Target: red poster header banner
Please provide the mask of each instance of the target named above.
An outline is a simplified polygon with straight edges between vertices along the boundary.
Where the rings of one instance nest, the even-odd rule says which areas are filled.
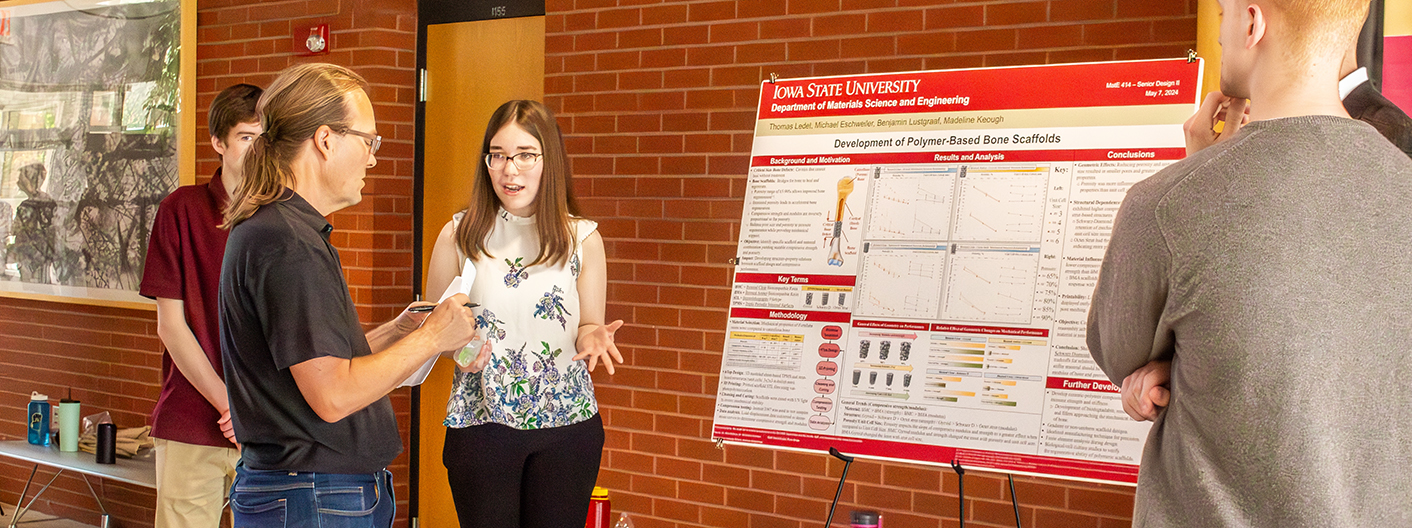
[[[803,286],[815,285],[828,286],[854,286],[856,282],[856,276],[819,275],[769,274],[755,273],[736,273],[735,282],[740,283],[767,284],[787,284]]]
[[[808,117],[1054,108],[1114,106],[1142,106],[1158,104],[1193,104],[1199,101],[1200,63],[1177,59],[1166,60],[1035,66],[882,74],[762,82],[758,119]]]
[[[1091,380],[1049,377],[1046,381],[1046,388],[1051,389],[1098,392],[1113,393],[1120,393],[1122,388],[1107,380]]]
[[[854,328],[890,329],[899,330],[908,330],[925,332],[930,329],[930,323],[904,322],[876,321],[862,320],[856,320],[852,323]]]
[[[730,317],[735,318],[762,319],[789,320],[804,322],[821,322],[848,323],[852,316],[847,312],[827,312],[778,309],[732,308],[730,312]]]
[[[1033,328],[1019,328],[963,325],[949,324],[933,324],[931,328],[932,332],[950,332],[1016,336],[1037,337],[1049,337],[1049,329]]]
[[[905,164],[920,163],[1022,162],[1105,161],[1180,160],[1186,156],[1184,148],[1148,148],[1144,149],[1096,149],[1062,150],[912,152],[815,155],[769,155],[752,157],[751,167],[785,166]]]

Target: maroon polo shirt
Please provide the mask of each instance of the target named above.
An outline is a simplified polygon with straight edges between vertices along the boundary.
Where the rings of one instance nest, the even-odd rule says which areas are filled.
[[[184,318],[219,377],[223,377],[219,328],[219,279],[228,232],[219,228],[226,197],[219,168],[208,185],[181,186],[161,202],[154,221],[139,294],[146,297],[184,300]],[[220,414],[176,367],[169,354],[163,354],[162,368],[163,386],[151,419],[153,437],[192,444],[221,447],[235,447],[222,434],[217,423]]]

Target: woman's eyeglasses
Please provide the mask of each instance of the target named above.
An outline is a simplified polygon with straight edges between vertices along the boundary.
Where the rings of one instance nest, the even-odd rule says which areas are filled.
[[[492,170],[503,170],[506,166],[508,161],[513,161],[514,165],[520,170],[527,170],[535,166],[543,156],[541,153],[522,152],[511,156],[507,156],[500,153],[491,153],[485,155],[485,162],[488,168]]]

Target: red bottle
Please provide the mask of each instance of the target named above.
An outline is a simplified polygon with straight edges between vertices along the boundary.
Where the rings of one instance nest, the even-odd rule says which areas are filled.
[[[591,496],[590,507],[587,516],[585,528],[612,528],[611,513],[611,502],[609,498],[607,489],[600,487],[595,487]]]

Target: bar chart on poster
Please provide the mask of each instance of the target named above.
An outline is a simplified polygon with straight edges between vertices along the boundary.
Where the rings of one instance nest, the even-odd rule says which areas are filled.
[[[834,447],[851,455],[943,465],[955,461],[969,468],[1133,485],[1149,425],[1127,418],[1114,386],[1091,360],[1085,344],[1086,314],[1115,215],[1128,187],[1185,156],[1181,125],[1197,108],[1202,64],[1181,59],[882,74],[783,80],[762,83],[712,435],[725,442],[818,451]]]

